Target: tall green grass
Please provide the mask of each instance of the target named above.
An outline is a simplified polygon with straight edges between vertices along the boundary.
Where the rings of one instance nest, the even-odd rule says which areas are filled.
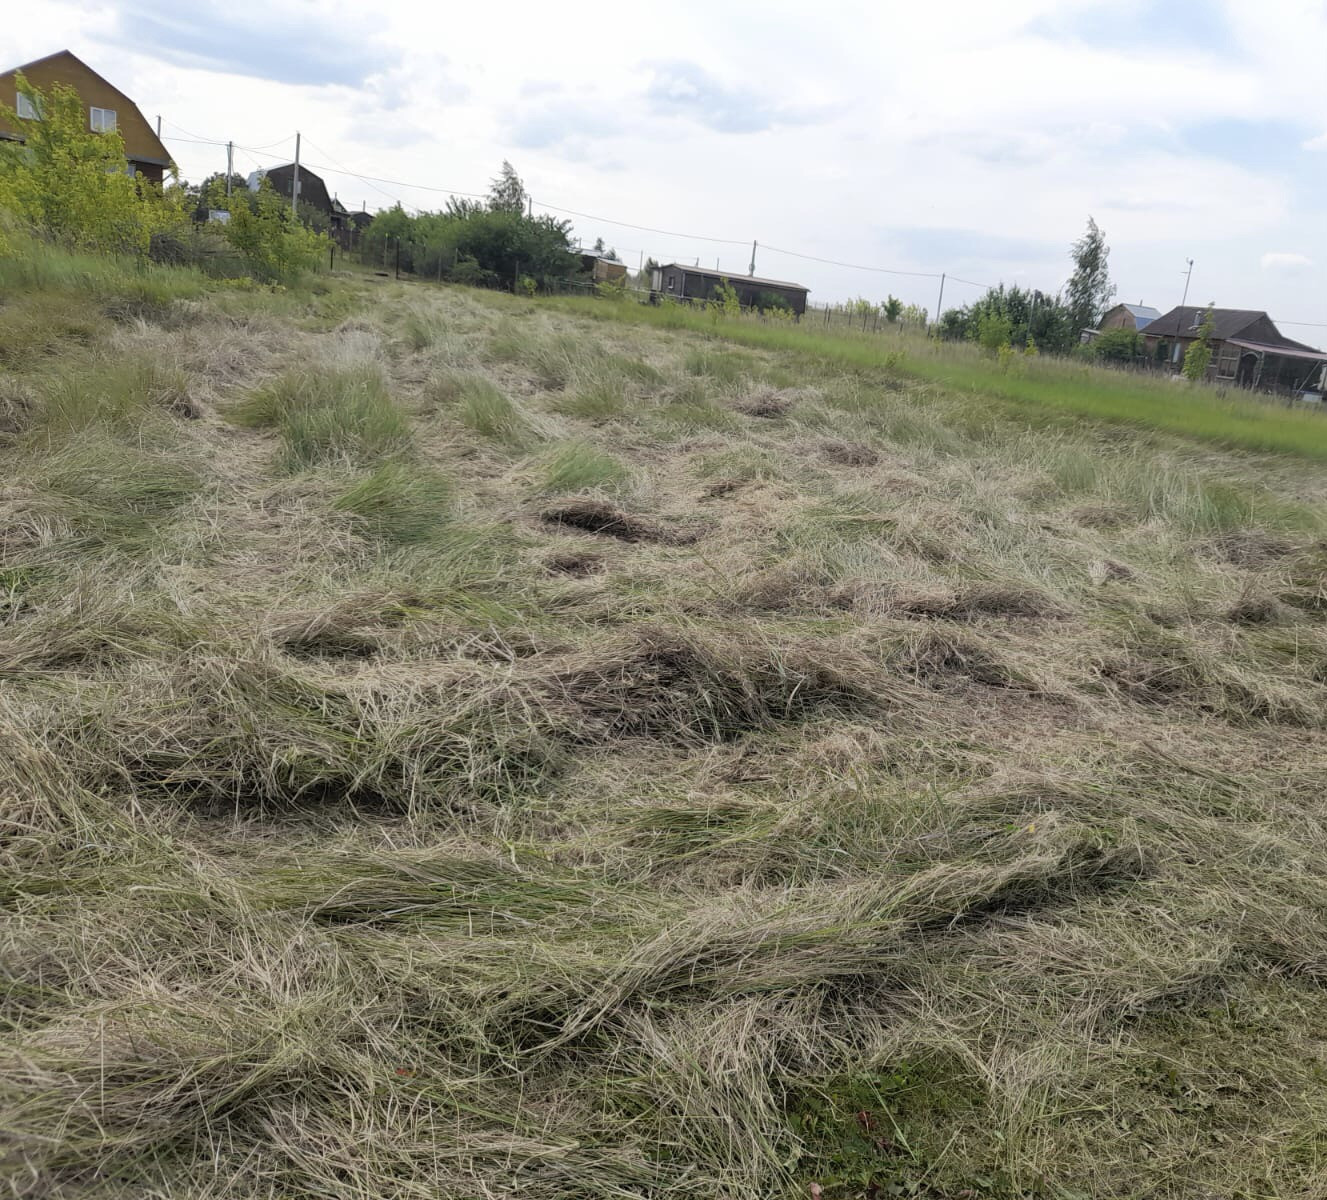
[[[353,514],[367,531],[382,540],[404,544],[426,542],[444,527],[449,517],[453,491],[450,481],[437,472],[396,462],[387,462],[343,493],[333,505],[336,510]]]
[[[340,462],[364,466],[406,451],[412,442],[408,417],[391,398],[381,369],[373,363],[343,368],[311,367],[288,371],[254,392],[230,410],[231,420],[249,428],[275,428],[283,442],[279,461],[286,470],[295,471],[322,464]]]
[[[716,322],[713,317],[678,305],[651,306],[631,303],[607,303],[562,296],[547,303],[595,319],[694,332],[721,341],[803,355],[829,368],[853,368],[928,381],[988,405],[995,400],[1003,414],[1034,423],[1057,423],[1080,417],[1160,430],[1179,436],[1244,450],[1286,453],[1327,460],[1327,417],[1239,396],[1222,396],[1212,390],[1051,359],[1021,360],[1010,371],[962,346],[950,346],[890,335],[855,334],[810,325],[764,324],[746,318]]]
[[[628,467],[618,459],[582,442],[572,442],[554,448],[541,463],[542,486],[545,491],[552,493],[618,488],[630,478],[631,473]]]
[[[474,375],[464,378],[461,384],[458,410],[461,423],[482,436],[514,449],[526,447],[540,440],[539,432],[526,414],[502,391],[486,377]]]

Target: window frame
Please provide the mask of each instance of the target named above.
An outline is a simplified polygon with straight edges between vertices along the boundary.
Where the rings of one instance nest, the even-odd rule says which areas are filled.
[[[93,106],[89,106],[89,126],[92,131],[100,133],[113,132],[118,131],[118,110]],[[105,114],[110,114],[110,123],[109,128],[105,122]],[[97,119],[97,114],[103,114],[100,126]]]
[[[16,92],[15,112],[19,118],[25,120],[41,120],[42,116],[40,108],[31,98],[21,92]]]

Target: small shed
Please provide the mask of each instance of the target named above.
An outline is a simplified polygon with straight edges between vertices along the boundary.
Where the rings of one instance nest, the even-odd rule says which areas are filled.
[[[580,256],[582,269],[595,283],[620,281],[625,279],[627,271],[626,265],[615,259],[606,258],[592,251],[581,251]]]
[[[1141,332],[1151,323],[1162,316],[1158,309],[1140,304],[1122,304],[1115,305],[1104,314],[1097,328],[1099,332],[1117,328]]]
[[[652,279],[652,291],[662,296],[701,302],[717,299],[718,288],[726,284],[733,287],[742,306],[754,308],[786,308],[799,316],[805,313],[809,289],[800,284],[685,265],[674,262],[657,268]]]

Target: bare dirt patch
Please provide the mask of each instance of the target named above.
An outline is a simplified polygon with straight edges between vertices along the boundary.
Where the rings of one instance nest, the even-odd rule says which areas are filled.
[[[592,553],[575,551],[554,554],[544,559],[543,564],[547,570],[555,574],[582,577],[602,571],[605,563],[601,557]]]
[[[1258,529],[1233,530],[1209,542],[1209,550],[1217,558],[1233,565],[1250,568],[1265,567],[1281,560],[1296,552],[1295,544],[1280,534]]]
[[[876,466],[880,460],[878,452],[863,443],[848,441],[831,441],[821,444],[821,454],[826,460],[837,465],[856,467]]]
[[[699,536],[696,532],[667,527],[654,521],[630,514],[605,501],[584,499],[577,500],[544,510],[540,517],[545,524],[607,536],[629,543],[650,542],[675,545],[685,545],[694,542]]]

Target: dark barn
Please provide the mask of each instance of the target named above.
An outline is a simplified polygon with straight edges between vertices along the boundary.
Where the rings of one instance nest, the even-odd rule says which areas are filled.
[[[786,307],[799,316],[806,311],[808,289],[799,284],[731,273],[674,263],[657,268],[652,290],[662,296],[701,302],[714,300],[720,286],[726,283],[734,288],[742,306],[755,308]]]
[[[299,169],[298,190],[298,200],[325,214],[330,220],[334,214],[333,202],[321,177],[302,165]],[[257,190],[263,177],[268,180],[276,194],[290,200],[296,167],[292,164],[284,164],[252,175],[249,180],[250,190]]]

